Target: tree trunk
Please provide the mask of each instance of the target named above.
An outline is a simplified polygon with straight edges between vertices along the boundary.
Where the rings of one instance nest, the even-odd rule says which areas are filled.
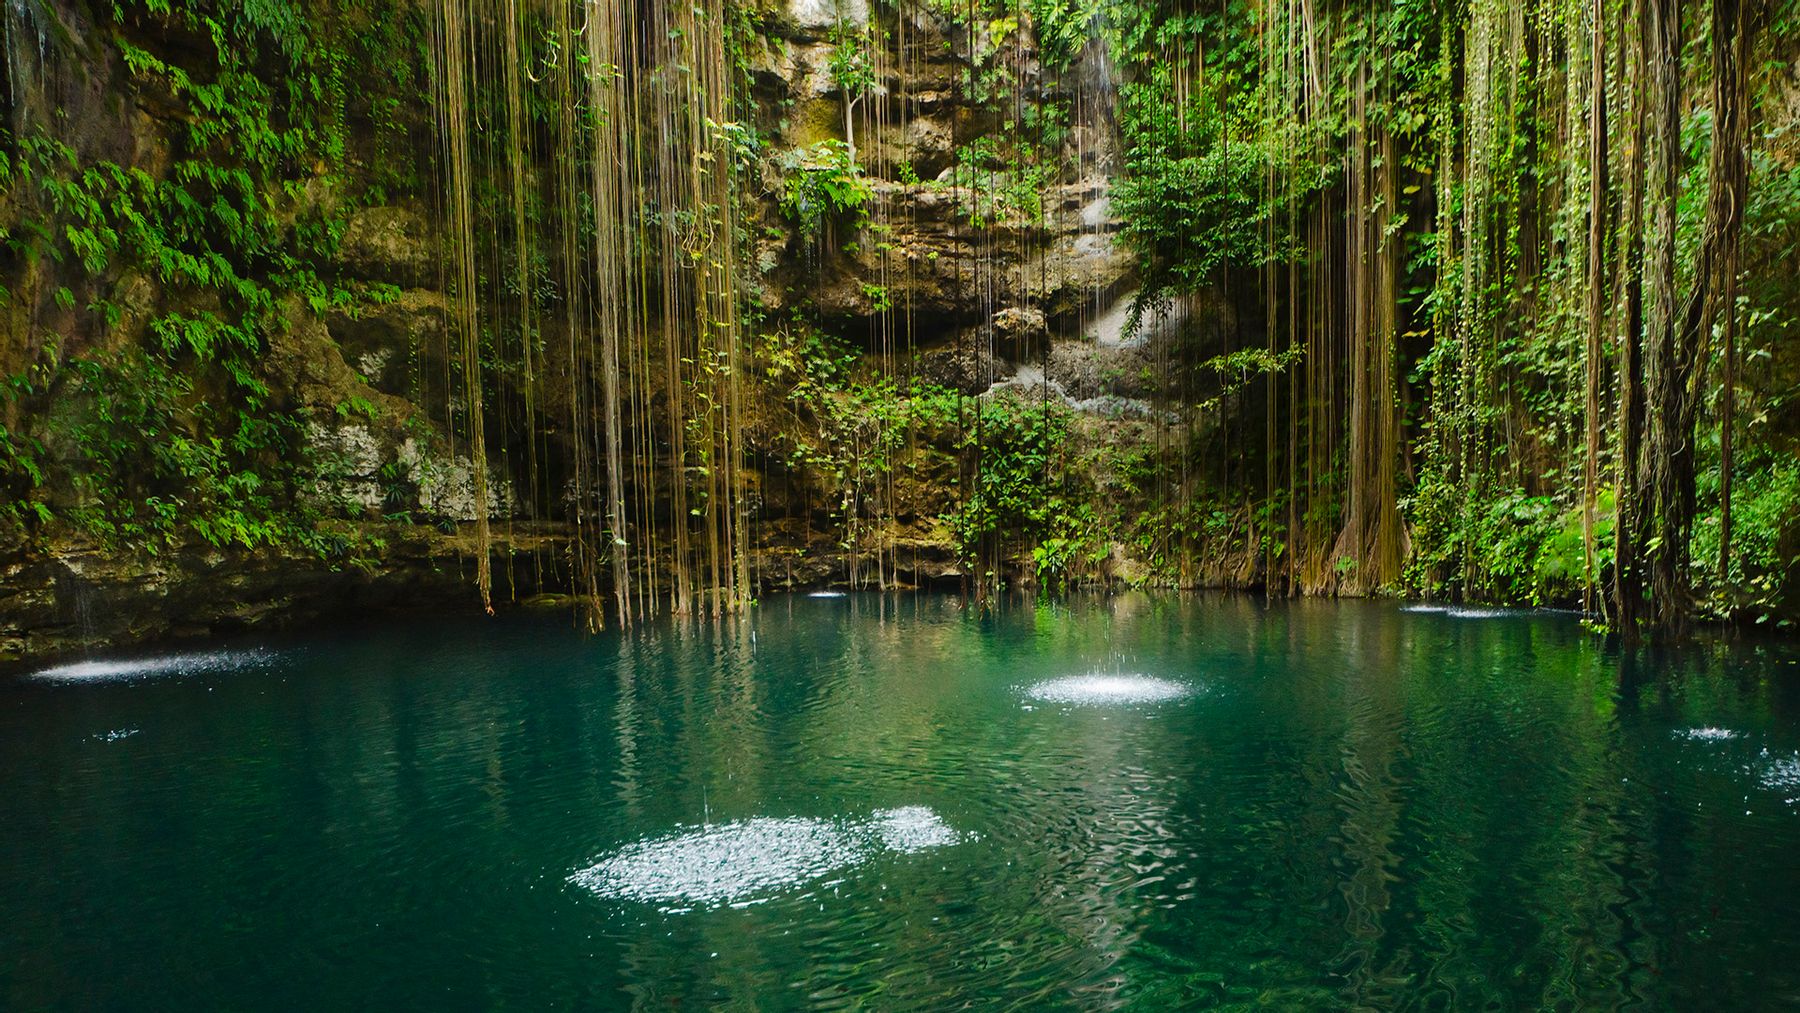
[[[1591,51],[1588,241],[1587,252],[1585,398],[1586,431],[1584,469],[1583,533],[1585,566],[1584,609],[1591,612],[1595,605],[1593,592],[1596,575],[1594,536],[1596,504],[1599,478],[1600,410],[1599,405],[1605,319],[1605,242],[1607,223],[1608,142],[1606,108],[1606,41],[1604,0],[1592,0]]]
[[[1622,226],[1618,275],[1620,343],[1617,481],[1613,605],[1622,634],[1634,636],[1643,613],[1642,530],[1648,510],[1640,467],[1646,414],[1642,338],[1642,261],[1645,172],[1644,61],[1647,16],[1643,0],[1631,4],[1621,37],[1631,39],[1621,80],[1630,83],[1626,120],[1632,135],[1625,164]]]
[[[1680,125],[1680,12],[1672,0],[1648,0],[1644,19],[1650,153],[1646,176],[1650,217],[1644,271],[1646,302],[1644,342],[1648,435],[1641,461],[1641,481],[1650,498],[1650,510],[1642,519],[1653,624],[1665,629],[1676,625],[1687,606],[1686,553],[1692,513],[1693,460],[1691,387],[1696,353],[1691,332],[1682,325],[1675,295],[1676,206],[1681,164]]]
[[[1724,369],[1721,405],[1721,524],[1718,566],[1721,580],[1729,576],[1732,425],[1735,408],[1735,307],[1742,214],[1748,190],[1748,58],[1753,42],[1755,18],[1746,18],[1741,0],[1713,0],[1711,20],[1712,122],[1708,201],[1701,248],[1695,276],[1696,285],[1684,312],[1684,342],[1697,352],[1711,336],[1716,324],[1722,324]],[[1690,412],[1697,414],[1699,380],[1695,377],[1689,394]],[[1691,469],[1685,492],[1691,522],[1693,490]],[[1688,418],[1685,434],[1690,447],[1693,441],[1693,418]]]

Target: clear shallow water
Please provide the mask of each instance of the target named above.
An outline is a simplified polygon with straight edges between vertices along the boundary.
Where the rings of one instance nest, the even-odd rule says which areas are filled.
[[[1408,614],[1389,604],[1128,596],[973,613],[946,597],[771,598],[750,621],[581,638],[556,621],[453,622],[313,639],[245,643],[72,677],[0,679],[0,1009],[625,1008],[1198,1008],[1260,1002],[1288,1008],[1765,1007],[1800,1002],[1800,660],[1789,648],[1742,646],[1623,657],[1600,648],[1566,616]]]

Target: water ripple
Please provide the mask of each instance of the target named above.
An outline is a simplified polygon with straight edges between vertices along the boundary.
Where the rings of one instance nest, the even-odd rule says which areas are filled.
[[[404,1007],[430,992],[511,1008],[1180,1009],[1207,1008],[1752,1008],[1800,991],[1800,925],[1786,916],[1800,900],[1800,752],[1791,652],[1761,645],[1620,657],[1572,624],[1523,610],[1490,622],[1402,615],[1397,602],[1270,602],[1238,596],[1113,596],[987,609],[951,597],[862,594],[809,603],[802,592],[736,622],[665,621],[579,638],[561,620],[390,626],[276,649],[271,678],[210,674],[114,688],[0,680],[1,934],[42,961],[15,962],[14,993],[103,1009],[139,1006],[144,982],[181,973],[195,1010],[251,1008],[288,982],[307,982],[316,1007]],[[223,670],[233,656],[172,661],[147,650],[122,672]],[[93,736],[142,727],[128,742]]]

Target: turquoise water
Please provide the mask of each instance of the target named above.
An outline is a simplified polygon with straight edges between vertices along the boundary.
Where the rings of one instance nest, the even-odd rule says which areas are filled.
[[[1158,1009],[1262,1004],[1285,1008],[1755,1008],[1800,1003],[1800,654],[1780,646],[1701,647],[1620,656],[1559,615],[1412,613],[1389,604],[1130,595],[977,612],[948,597],[770,598],[748,620],[582,637],[552,618],[457,622],[241,643],[0,680],[0,1009],[609,1009],[613,1008]]]

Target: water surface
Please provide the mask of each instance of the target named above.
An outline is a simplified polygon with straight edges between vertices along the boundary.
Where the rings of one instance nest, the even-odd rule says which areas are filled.
[[[1626,657],[1602,648],[1565,615],[1406,613],[1390,604],[1131,595],[976,611],[949,597],[770,598],[746,622],[656,625],[632,635],[577,636],[559,619],[463,620],[306,639],[266,639],[147,659],[105,658],[0,682],[0,1009],[82,1009],[1012,1008],[1155,1009],[1268,1004],[1293,1008],[1768,1007],[1800,1001],[1800,657],[1782,646],[1706,646]]]

